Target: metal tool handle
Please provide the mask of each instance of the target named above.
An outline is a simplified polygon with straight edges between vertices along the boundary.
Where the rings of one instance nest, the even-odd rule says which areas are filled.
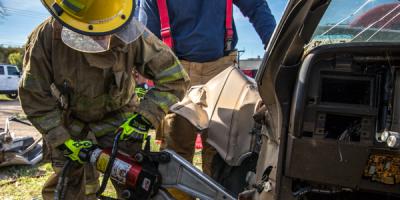
[[[164,163],[159,163],[159,171],[162,176],[162,188],[175,188],[180,190],[194,197],[198,198],[202,200],[234,200],[235,198],[230,194],[220,185],[211,178],[204,174],[194,166],[183,158],[177,154],[173,151],[169,150],[162,151],[171,154],[171,158],[170,162]],[[164,200],[170,200],[162,192],[158,197]]]
[[[155,200],[177,200],[171,196],[167,191],[164,190],[166,189],[159,189],[159,190],[155,196],[150,199]]]

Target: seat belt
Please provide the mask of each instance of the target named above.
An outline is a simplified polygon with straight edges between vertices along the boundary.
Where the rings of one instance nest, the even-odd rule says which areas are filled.
[[[232,0],[226,0],[226,10],[225,29],[225,46],[224,50],[226,55],[230,53],[233,49],[232,50],[233,36],[234,32],[233,31],[233,5]]]
[[[166,0],[157,0],[157,4],[159,13],[161,30],[161,38],[163,42],[171,48],[173,49],[174,45],[172,36],[171,32],[171,28],[169,18],[168,10]],[[224,48],[225,54],[229,54],[233,49],[232,50],[233,36],[234,32],[233,31],[233,5],[232,0],[226,0],[226,9],[225,30],[225,46]]]
[[[164,43],[172,49],[174,48],[173,40],[171,32],[171,26],[170,26],[168,10],[166,0],[157,0],[157,4],[159,13],[161,29],[161,38]]]

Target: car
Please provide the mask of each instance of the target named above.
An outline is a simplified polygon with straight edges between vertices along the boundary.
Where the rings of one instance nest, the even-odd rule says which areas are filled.
[[[0,64],[0,94],[4,94],[8,97],[12,99],[16,99],[18,96],[18,86],[21,75],[20,71],[19,71],[17,66],[5,64]]]
[[[377,200],[384,199],[400,199],[400,53],[400,1],[391,0],[289,0],[283,16],[274,33],[268,46],[259,72],[256,77],[257,85],[267,111],[259,119],[263,126],[261,150],[255,174],[249,174],[251,189],[241,194],[242,199],[295,200],[305,199],[309,200],[332,199],[336,200],[359,199]]]

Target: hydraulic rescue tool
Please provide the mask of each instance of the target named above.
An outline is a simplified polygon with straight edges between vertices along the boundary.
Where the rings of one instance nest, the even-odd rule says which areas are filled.
[[[99,199],[112,199],[114,198],[102,196],[109,178],[127,187],[123,192],[121,198],[127,200],[155,199],[156,200],[175,200],[167,191],[168,188],[175,188],[185,192],[196,198],[207,200],[231,200],[235,199],[221,186],[209,177],[205,175],[190,163],[171,150],[166,150],[159,152],[150,152],[150,137],[146,138],[145,148],[134,155],[128,155],[118,151],[118,141],[122,131],[118,131],[112,149],[105,149],[95,148],[88,152],[81,152],[79,157],[88,161],[96,167],[98,171],[104,173],[104,177],[97,195]],[[71,161],[66,163],[55,193],[55,199],[61,199],[65,196],[64,190],[68,185],[66,175]]]
[[[20,165],[34,165],[38,163],[42,160],[43,156],[42,147],[42,137],[36,139],[30,136],[17,136],[11,131],[10,126],[10,122],[17,122],[28,126],[32,126],[32,125],[13,116],[5,119],[5,124],[4,129],[0,128],[0,168],[2,167]]]

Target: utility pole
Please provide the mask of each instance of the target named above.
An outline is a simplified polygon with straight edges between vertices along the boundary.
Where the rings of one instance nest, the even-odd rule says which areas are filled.
[[[240,60],[241,54],[242,56],[245,52],[245,50],[238,50],[237,53],[238,53],[237,56],[237,61],[238,67],[240,70]]]

